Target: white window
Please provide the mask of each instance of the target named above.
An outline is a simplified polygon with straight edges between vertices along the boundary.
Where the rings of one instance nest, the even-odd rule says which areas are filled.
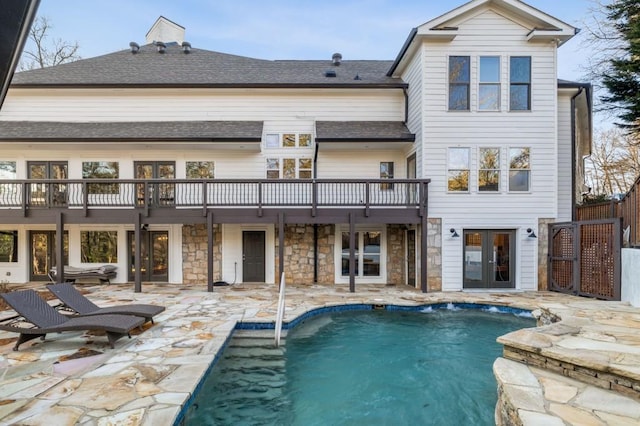
[[[382,232],[378,231],[357,231],[355,237],[355,244],[354,248],[355,256],[355,277],[381,277],[381,254]],[[341,248],[342,252],[341,273],[343,277],[349,277],[350,255],[350,236],[349,232],[342,232],[342,241]]]
[[[469,192],[470,160],[470,148],[461,148],[457,147],[448,149],[447,191],[452,192]]]
[[[510,58],[510,79],[509,84],[510,111],[526,111],[531,110],[531,56],[515,56]]]
[[[526,147],[513,147],[509,149],[509,192],[525,192],[530,190],[530,148]]]
[[[270,133],[265,135],[264,142],[266,148],[271,149],[283,148],[287,149],[298,148],[310,148],[312,144],[312,135],[309,133],[302,133],[289,132],[285,133]]]
[[[449,56],[449,63],[448,77],[449,81],[449,91],[448,110],[457,110],[468,111],[470,108],[470,56]]]
[[[266,158],[266,177],[269,179],[308,179],[312,178],[312,158]]]
[[[479,148],[478,163],[478,192],[500,192],[500,148]]]
[[[186,161],[186,178],[191,179],[211,179],[215,177],[215,163],[212,161]]]
[[[481,56],[479,59],[479,78],[478,109],[486,111],[498,111],[500,107],[501,86],[500,81],[500,56]]]

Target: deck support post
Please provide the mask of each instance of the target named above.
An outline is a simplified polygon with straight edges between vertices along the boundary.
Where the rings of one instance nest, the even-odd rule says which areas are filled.
[[[214,246],[214,236],[213,224],[214,226],[213,217],[213,212],[209,211],[207,213],[207,280],[207,288],[208,292],[213,292],[214,280],[213,282],[214,266],[213,262]]]
[[[141,232],[142,224],[140,212],[135,215],[134,232],[135,249],[134,258],[134,293],[141,293],[142,291],[141,281],[142,277],[141,272]]]
[[[350,292],[355,293],[355,261],[356,263],[355,252],[356,239],[355,228],[355,218],[353,213],[349,213],[349,288]]]
[[[278,283],[278,288],[280,285],[280,279],[279,279],[284,271],[284,250],[285,228],[285,220],[284,213],[278,213],[278,220],[279,252],[279,272],[277,277],[275,278]]]
[[[56,243],[56,265],[57,269],[56,278],[56,283],[61,283],[65,282],[64,275],[64,215],[61,211],[56,218],[56,237],[55,235]]]

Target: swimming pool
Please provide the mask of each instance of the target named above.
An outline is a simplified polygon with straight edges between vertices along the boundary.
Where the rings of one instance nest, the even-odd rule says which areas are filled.
[[[418,312],[413,309],[396,307],[392,310],[347,311],[322,314],[306,320],[288,333],[284,350],[273,348],[271,331],[267,345],[254,344],[250,340],[232,339],[199,391],[184,419],[186,425],[225,425],[248,424],[260,425],[449,424],[493,425],[497,392],[491,366],[494,360],[501,355],[501,346],[495,342],[496,337],[516,329],[535,326],[533,319],[521,315],[492,313],[479,309],[459,309],[450,305],[448,309],[425,308]]]

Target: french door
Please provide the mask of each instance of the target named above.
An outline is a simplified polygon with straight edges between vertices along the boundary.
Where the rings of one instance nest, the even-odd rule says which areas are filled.
[[[143,204],[148,203],[158,206],[170,206],[174,205],[175,199],[175,184],[171,183],[155,183],[147,186],[143,184],[138,184],[136,190],[138,204]],[[135,179],[175,179],[175,162],[171,161],[134,161]]]
[[[67,203],[67,183],[61,183],[47,184],[43,183],[32,183],[29,188],[30,205],[51,206],[65,206]],[[28,171],[28,179],[57,180],[68,180],[68,166],[66,161],[57,162],[43,161],[31,161],[27,163]]]
[[[39,231],[35,230],[29,232],[30,268],[30,281],[45,281],[49,280],[49,273],[52,267],[56,266],[56,231]],[[68,265],[68,234],[65,230],[63,238],[63,251],[64,263]]]
[[[141,280],[149,282],[168,282],[168,250],[169,244],[167,231],[143,231],[141,233],[141,265],[140,269],[141,273]],[[129,261],[128,272],[128,281],[135,281],[135,235],[134,231],[128,231],[127,235],[128,241],[128,257]]]
[[[463,288],[515,288],[515,230],[464,230],[463,236],[464,240],[463,267]]]

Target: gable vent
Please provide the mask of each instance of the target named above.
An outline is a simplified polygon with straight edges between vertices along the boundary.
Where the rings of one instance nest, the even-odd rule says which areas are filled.
[[[337,76],[337,74],[335,70],[329,70],[325,71],[325,77],[329,77],[332,78]]]

